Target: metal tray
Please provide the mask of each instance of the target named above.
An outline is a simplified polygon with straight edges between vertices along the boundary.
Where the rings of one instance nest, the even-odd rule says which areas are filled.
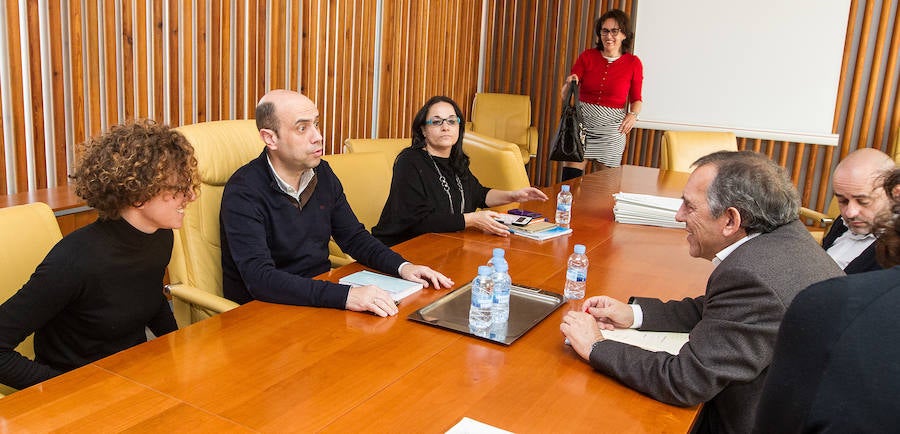
[[[409,315],[407,319],[450,330],[478,338],[505,345],[509,345],[548,316],[566,301],[562,295],[536,288],[513,284],[510,293],[510,319],[504,324],[496,324],[486,331],[470,330],[468,319],[471,300],[471,282]]]

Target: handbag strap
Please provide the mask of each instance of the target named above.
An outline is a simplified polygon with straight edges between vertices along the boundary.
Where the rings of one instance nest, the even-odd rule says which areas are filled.
[[[579,93],[579,84],[574,80],[569,82],[567,87],[566,104],[571,107],[576,107],[577,101],[577,96]]]

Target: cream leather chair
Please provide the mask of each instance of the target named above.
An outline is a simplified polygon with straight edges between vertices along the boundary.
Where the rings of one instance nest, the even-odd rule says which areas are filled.
[[[342,154],[327,155],[323,157],[329,164],[342,184],[346,196],[352,210],[368,232],[378,222],[383,208],[389,194],[392,176],[392,163],[390,166],[383,152],[355,152]],[[333,266],[340,266],[354,261],[352,257],[342,252],[332,238],[329,244],[330,259]]]
[[[683,131],[666,131],[662,138],[659,165],[660,170],[670,170],[684,172],[690,172],[692,163],[701,157],[710,153],[723,150],[734,151],[738,150],[736,137],[733,132]]]
[[[186,206],[183,227],[175,232],[175,243],[169,269],[170,287],[177,323],[182,327],[239,306],[233,302],[222,297],[222,280],[219,211],[225,184],[233,172],[260,154],[265,147],[253,120],[227,120],[200,123],[177,128],[194,147],[201,184],[198,199]]]
[[[391,170],[398,154],[404,149],[411,145],[411,138],[387,138],[365,139],[352,139],[345,139],[344,146],[344,153],[356,153],[381,152]]]
[[[50,207],[44,203],[33,203],[0,209],[0,246],[4,246],[0,251],[0,302],[4,302],[18,291],[27,281],[52,248],[62,237],[57,221]],[[34,359],[33,336],[32,334],[16,347],[16,351],[28,358]],[[7,395],[17,390],[0,384],[0,393]]]
[[[521,95],[494,93],[477,93],[474,100],[471,117],[471,121],[467,126],[467,130],[483,135],[514,143],[518,148],[523,166],[528,163],[532,157],[536,155],[538,144],[538,135],[536,127],[532,126],[531,102],[529,95]]]
[[[483,186],[503,190],[516,190],[530,186],[529,178],[521,162],[519,150],[517,145],[473,132],[466,131],[463,142],[463,150],[470,158],[470,170]],[[514,203],[491,208],[501,212],[517,207],[518,205]]]
[[[895,138],[893,153],[894,160],[896,164],[900,165],[900,134],[897,134]]]
[[[838,202],[832,198],[826,212],[822,213],[812,209],[804,207],[800,207],[799,212],[801,221],[808,226],[810,233],[817,242],[821,245],[825,233],[827,233],[833,223],[840,214]]]

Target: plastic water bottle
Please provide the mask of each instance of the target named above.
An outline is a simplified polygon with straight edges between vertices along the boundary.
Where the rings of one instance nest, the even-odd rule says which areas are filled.
[[[571,212],[573,197],[570,191],[570,186],[565,184],[561,186],[561,190],[557,197],[557,204],[555,220],[556,224],[562,227],[568,228],[570,226],[571,218]]]
[[[508,321],[503,321],[501,322],[493,322],[490,328],[489,338],[494,341],[505,342],[507,336],[508,326]]]
[[[492,268],[492,273],[493,271],[493,266],[494,264],[497,260],[497,258],[504,260],[505,260],[505,250],[501,248],[494,248],[492,252],[492,258],[488,260],[487,265]]]
[[[487,335],[492,322],[492,279],[490,266],[478,266],[478,275],[473,282],[471,286],[471,304],[469,314],[469,320],[470,330],[479,335]]]
[[[502,323],[508,321],[509,316],[510,296],[511,278],[508,272],[508,264],[504,259],[494,261],[494,272],[492,276],[493,288],[492,322],[497,323]]]
[[[584,298],[585,294],[585,288],[587,272],[589,261],[585,253],[585,245],[575,244],[573,254],[569,257],[568,262],[566,276],[566,282],[564,291],[564,295],[567,300],[579,300]]]

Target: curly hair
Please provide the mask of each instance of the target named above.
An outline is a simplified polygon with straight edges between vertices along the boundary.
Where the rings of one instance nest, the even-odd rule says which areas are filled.
[[[603,52],[602,29],[602,25],[606,20],[611,19],[615,20],[621,32],[625,35],[625,39],[622,41],[621,48],[622,53],[631,53],[633,45],[634,33],[631,26],[631,22],[628,16],[624,11],[617,9],[612,9],[603,14],[595,23],[595,36],[597,37],[596,48]]]
[[[900,195],[893,195],[893,202],[892,213],[889,219],[879,224],[880,228],[884,230],[883,234],[879,237],[876,248],[877,254],[876,258],[882,267],[887,268],[900,265]],[[900,184],[900,169],[899,167],[886,175],[884,186],[885,191],[890,197],[892,193]]]
[[[151,120],[141,120],[129,124],[113,126],[109,131],[80,145],[82,153],[78,166],[73,176],[76,194],[98,211],[99,218],[111,220],[118,219],[122,210],[130,206],[140,206],[161,192],[168,191],[175,193],[196,193],[200,182],[197,173],[197,161],[192,147],[182,134],[165,125],[159,125]]]

